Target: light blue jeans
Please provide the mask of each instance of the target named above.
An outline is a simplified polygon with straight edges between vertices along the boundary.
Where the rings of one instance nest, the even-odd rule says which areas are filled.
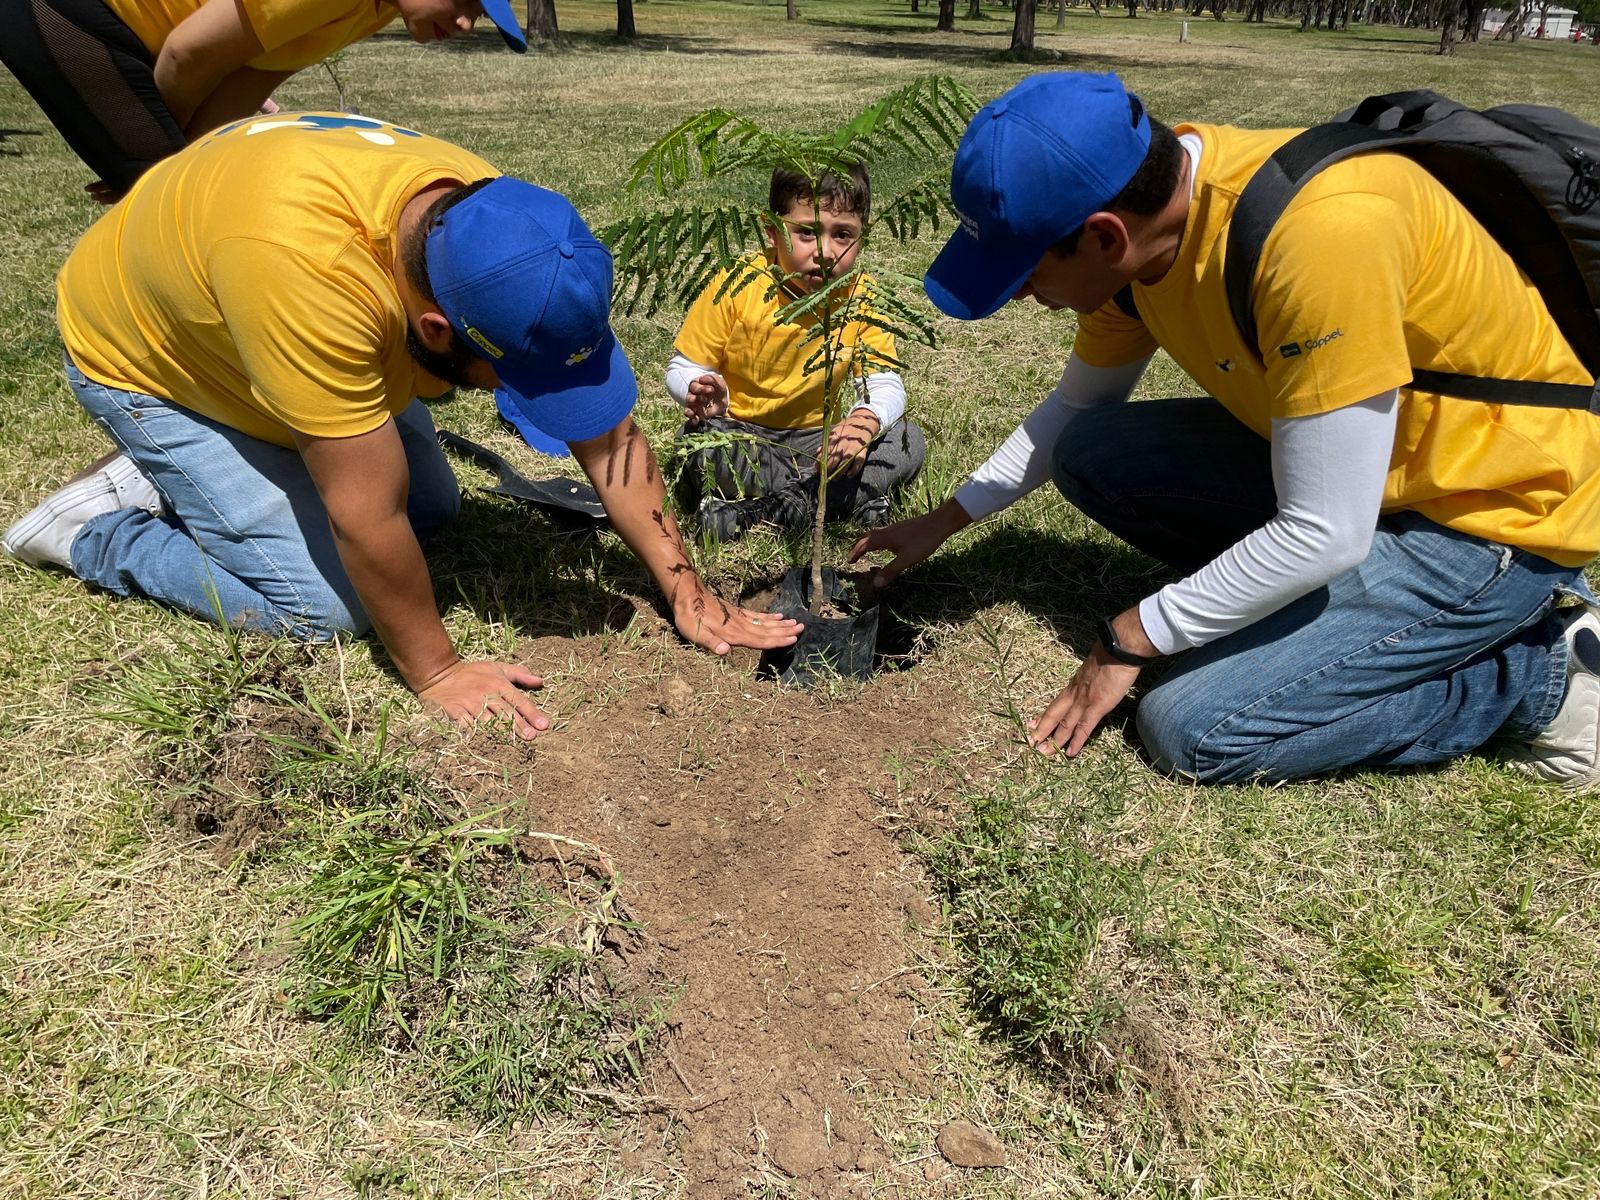
[[[1552,613],[1560,592],[1590,597],[1581,570],[1440,526],[1404,510],[1381,518],[1365,562],[1247,628],[1175,658],[1171,671],[1140,700],[1135,720],[1146,749],[1159,768],[1207,782],[1295,779],[1349,766],[1409,766],[1442,762],[1475,749],[1497,734],[1524,737],[1549,725],[1566,693],[1566,651]],[[1075,415],[1055,449],[1056,486],[1086,515],[1144,552],[1187,574],[1266,521],[1277,511],[1267,444],[1208,397],[1104,406]]]
[[[68,359],[65,374],[83,408],[154,484],[168,511],[159,519],[140,509],[125,509],[90,519],[70,547],[76,576],[115,594],[148,597],[193,614],[233,626],[312,640],[366,633],[371,624],[338,557],[326,510],[298,451],[255,439],[161,398],[110,388],[87,379]],[[396,417],[410,472],[408,515],[420,539],[449,522],[459,511],[461,493],[436,440],[430,413],[418,400]]]

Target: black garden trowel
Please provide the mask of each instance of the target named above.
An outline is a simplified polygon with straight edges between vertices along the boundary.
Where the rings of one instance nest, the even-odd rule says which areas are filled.
[[[607,522],[606,513],[597,493],[590,484],[564,477],[531,481],[519,472],[502,456],[452,431],[439,429],[436,435],[441,446],[474,461],[497,476],[497,482],[484,490],[525,502],[538,508],[553,520],[572,528],[597,528]]]

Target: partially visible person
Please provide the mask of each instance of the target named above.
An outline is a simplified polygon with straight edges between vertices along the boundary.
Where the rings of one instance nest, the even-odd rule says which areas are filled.
[[[612,260],[564,196],[508,177],[467,151],[389,123],[334,114],[281,115],[228,126],[157,165],[78,244],[58,277],[57,302],[69,385],[121,452],[45,498],[0,537],[6,552],[30,564],[60,567],[116,595],[145,597],[226,625],[312,640],[375,631],[410,689],[459,721],[502,715],[526,738],[549,726],[527,691],[541,683],[523,664],[461,659],[441,621],[420,542],[456,516],[460,494],[422,401],[455,385],[504,390],[546,430],[565,438],[599,493],[613,526],[665,593],[679,632],[710,652],[792,644],[796,623],[727,606],[704,588],[666,506],[661,472],[631,414],[638,386],[608,323]]]
[[[104,204],[118,200],[145,169],[213,128],[275,107],[268,98],[275,87],[290,76],[379,31],[399,16],[414,42],[428,43],[470,31],[478,15],[488,15],[512,49],[525,52],[526,40],[507,0],[9,0],[0,6],[0,58],[96,177],[85,189]]]
[[[772,175],[767,206],[785,227],[770,229],[766,252],[734,269],[755,277],[722,290],[730,272],[718,274],[692,303],[665,375],[668,391],[686,410],[684,434],[718,432],[739,435],[738,443],[695,451],[684,474],[691,488],[706,487],[697,509],[702,528],[726,541],[765,521],[783,528],[807,528],[816,516],[826,383],[821,370],[805,371],[805,364],[820,348],[811,338],[817,317],[779,325],[779,310],[853,269],[870,209],[870,179],[859,164],[844,181],[830,174],[819,179],[820,213],[807,176],[781,167]],[[837,369],[849,372],[858,389],[854,404],[833,425],[824,461],[828,475],[827,516],[875,528],[887,523],[891,495],[917,474],[926,454],[922,429],[904,418],[906,399],[892,334],[858,319],[838,334],[844,356]],[[862,274],[852,286],[863,290],[870,311],[872,279]]]

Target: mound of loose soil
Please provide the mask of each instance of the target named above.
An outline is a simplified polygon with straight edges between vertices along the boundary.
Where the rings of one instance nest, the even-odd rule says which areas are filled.
[[[642,613],[643,641],[542,639],[524,647],[523,658],[551,681],[545,701],[565,724],[529,746],[495,742],[481,732],[463,750],[492,768],[466,772],[485,807],[528,793],[527,825],[584,839],[604,848],[622,876],[627,909],[643,924],[658,985],[678,989],[669,1037],[649,1069],[635,1166],[677,1158],[693,1198],[745,1197],[747,1181],[793,1176],[804,1195],[860,1196],[887,1153],[860,1110],[856,1096],[916,1090],[920,1074],[908,1035],[915,1019],[905,913],[928,910],[913,867],[883,825],[884,801],[900,788],[925,786],[913,773],[949,743],[960,706],[931,661],[919,670],[889,674],[832,699],[752,680],[753,653],[726,664],[674,641],[658,617]],[[889,773],[890,752],[904,765]]]

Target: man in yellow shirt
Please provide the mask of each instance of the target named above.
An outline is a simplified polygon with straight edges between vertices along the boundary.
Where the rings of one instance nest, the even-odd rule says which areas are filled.
[[[390,123],[335,114],[279,114],[230,125],[154,167],[77,245],[58,278],[58,309],[70,385],[122,453],[47,498],[4,534],[5,551],[28,562],[61,566],[111,592],[152,598],[226,624],[314,639],[375,629],[408,686],[457,720],[500,714],[526,737],[549,724],[524,690],[540,684],[522,665],[460,660],[439,618],[419,540],[454,517],[460,497],[420,396],[438,396],[452,384],[504,390],[542,428],[566,440],[595,485],[616,530],[666,593],[680,632],[710,651],[789,644],[796,625],[730,608],[709,594],[692,568],[670,513],[653,455],[630,415],[638,391],[629,363],[608,326],[612,260],[564,196],[498,174],[477,155]]]
[[[1029,78],[974,117],[956,157],[951,193],[963,223],[926,275],[929,296],[952,316],[981,319],[1015,297],[1082,314],[1076,346],[1055,392],[949,502],[927,515],[869,535],[853,551],[894,550],[889,577],[922,559],[952,534],[1050,478],[1088,516],[1174,569],[1181,578],[1107,619],[1076,676],[1031,726],[1041,752],[1074,755],[1151,662],[1183,655],[1138,705],[1138,730],[1157,765],[1201,780],[1288,779],[1353,765],[1414,765],[1448,760],[1497,737],[1534,772],[1574,787],[1600,784],[1600,622],[1585,604],[1557,611],[1561,594],[1591,600],[1581,570],[1600,550],[1600,418],[1590,411],[1465,400],[1412,387],[1413,370],[1594,387],[1533,285],[1463,206],[1421,168],[1396,154],[1359,155],[1326,167],[1296,194],[1265,243],[1251,301],[1263,354],[1245,342],[1231,315],[1222,271],[1230,221],[1245,182],[1296,131],[1160,124],[1112,77],[1058,72]],[[1209,396],[1124,404],[1156,347],[1164,348]],[[1137,317],[1114,299],[1130,287]]]

